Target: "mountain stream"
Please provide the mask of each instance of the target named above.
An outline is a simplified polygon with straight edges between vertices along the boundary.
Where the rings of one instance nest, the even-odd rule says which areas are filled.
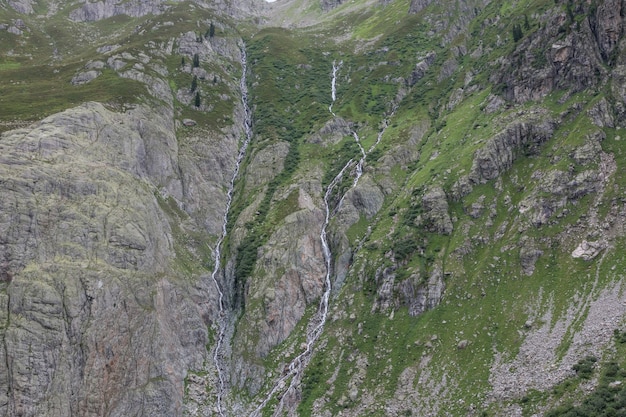
[[[226,389],[226,384],[223,367],[223,361],[222,357],[224,344],[227,340],[227,329],[228,321],[226,308],[224,304],[224,293],[218,281],[218,275],[220,271],[221,259],[221,247],[223,242],[227,236],[227,228],[228,218],[233,199],[235,183],[238,176],[241,164],[246,154],[247,149],[252,137],[252,118],[251,111],[248,104],[248,95],[246,74],[247,72],[247,55],[244,43],[240,46],[241,52],[241,59],[242,75],[240,79],[240,90],[242,103],[244,111],[244,128],[245,134],[239,150],[234,169],[229,185],[227,193],[227,201],[222,224],[222,232],[216,244],[214,251],[214,268],[211,277],[219,296],[218,306],[219,310],[219,314],[217,340],[213,354],[213,361],[217,371],[218,383],[217,391],[216,408],[218,413],[221,417],[225,416],[222,403],[224,394]]]
[[[333,215],[343,202],[346,193],[343,194],[335,210],[331,210],[331,198],[334,190],[341,182],[344,176],[355,164],[355,160],[351,158],[329,184],[324,195],[324,202],[325,218],[320,233],[320,237],[326,269],[323,293],[320,300],[316,316],[312,319],[307,332],[307,340],[305,349],[291,361],[283,374],[276,382],[265,398],[251,413],[249,417],[259,417],[263,408],[279,393],[280,401],[273,415],[279,415],[284,406],[283,402],[288,392],[294,389],[302,377],[304,370],[310,359],[315,343],[321,335],[328,316],[330,295],[332,290],[332,255],[327,236],[327,228]],[[356,187],[363,172],[363,165],[368,154],[372,152],[380,142],[388,124],[388,119],[384,119],[375,142],[366,152],[356,131],[351,132],[360,150],[361,156],[356,163],[352,188]],[[331,103],[328,110],[336,118],[332,108],[336,98],[337,75],[342,63],[333,61],[331,76]]]

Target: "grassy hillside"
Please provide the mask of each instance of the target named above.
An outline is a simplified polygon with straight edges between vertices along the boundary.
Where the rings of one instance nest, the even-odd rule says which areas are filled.
[[[597,384],[605,363],[622,362],[610,333],[622,327],[622,309],[607,314],[607,320],[598,324],[598,312],[609,306],[607,299],[621,299],[623,278],[621,215],[620,125],[614,105],[621,106],[604,74],[618,69],[615,61],[597,62],[600,68],[585,87],[569,81],[543,89],[535,95],[511,97],[507,91],[535,88],[527,77],[560,64],[555,45],[577,39],[577,54],[595,56],[598,46],[591,35],[597,22],[597,3],[589,7],[566,2],[533,1],[480,4],[438,2],[411,16],[403,1],[369,8],[346,19],[301,31],[265,30],[252,39],[250,48],[265,48],[254,70],[263,75],[268,70],[282,86],[254,85],[254,102],[266,104],[256,126],[262,131],[271,117],[266,111],[285,114],[308,107],[307,125],[289,137],[300,138],[330,117],[322,108],[329,104],[329,72],[333,61],[341,62],[335,114],[354,123],[366,146],[374,142],[380,121],[390,116],[390,124],[377,151],[368,158],[366,173],[382,186],[391,174],[394,187],[373,220],[356,223],[348,230],[336,222],[337,233],[346,233],[355,251],[347,279],[333,300],[333,317],[303,381],[299,415],[320,415],[325,409],[332,415],[507,415],[517,409],[523,416],[547,412],[553,404],[576,404],[586,398],[588,387]],[[442,274],[445,288],[439,306],[416,316],[411,313],[410,298],[429,286],[435,273]],[[424,204],[425,195],[438,187],[444,190],[453,231],[443,232],[437,228],[438,215]],[[416,162],[394,165],[386,156],[405,145],[417,126],[430,126],[415,145],[420,157]],[[530,133],[517,144],[496,145],[493,138],[515,136],[511,131],[544,124],[552,126],[546,134]],[[285,88],[297,84],[297,65],[305,63],[301,53],[313,59],[312,78],[293,96]],[[590,354],[599,360],[592,377],[580,378],[573,366]],[[588,261],[571,255],[585,241],[598,242],[599,249]],[[481,155],[500,167],[495,178],[481,177]],[[436,56],[424,74],[412,84],[411,73],[431,52]],[[328,158],[318,147],[300,146],[301,159]],[[350,40],[328,42],[345,21],[349,21]],[[597,109],[606,103],[612,124],[597,119]],[[391,293],[385,293],[384,268],[393,275]],[[333,154],[347,152],[348,137],[334,148]],[[299,121],[280,119],[291,127],[282,130],[299,129]],[[312,32],[325,34],[323,40],[311,44]],[[514,71],[518,78],[498,77],[500,71]],[[340,15],[347,5],[330,12],[329,16]],[[324,172],[333,173],[333,158]],[[542,378],[532,368],[542,368]]]

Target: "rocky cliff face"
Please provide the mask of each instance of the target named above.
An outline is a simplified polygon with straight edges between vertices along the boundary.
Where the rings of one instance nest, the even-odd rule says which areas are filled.
[[[195,36],[189,43],[184,33],[160,45],[152,44],[141,51],[121,52],[119,44],[102,46],[97,57],[75,73],[72,85],[96,83],[110,71],[142,83],[147,92],[142,104],[89,102],[51,116],[29,126],[2,133],[0,173],[3,201],[0,205],[1,312],[2,368],[0,372],[0,414],[29,416],[108,415],[183,415],[184,386],[189,370],[201,369],[207,359],[210,328],[217,321],[216,292],[208,273],[212,241],[221,230],[226,198],[224,190],[232,175],[242,126],[226,125],[218,130],[200,126],[184,127],[168,81],[167,58],[173,54],[215,62],[213,54],[239,64],[238,40],[199,44]],[[90,4],[69,14],[74,21],[102,20],[117,14],[140,16],[167,10],[154,2],[131,4]],[[238,79],[221,78],[222,83],[238,96]],[[234,104],[231,118],[242,119],[242,106]],[[31,13],[26,4],[11,5],[20,13]]]
[[[180,414],[182,403],[168,400],[179,395],[186,369],[200,363],[207,334],[207,312],[192,300],[201,296],[203,285],[199,280],[196,288],[183,285],[184,279],[170,264],[176,257],[173,233],[163,206],[183,197],[171,111],[136,107],[123,114],[109,111],[100,104],[90,103],[51,117],[32,127],[2,134],[3,172],[2,234],[3,284],[3,364],[3,415],[128,415],[147,411]],[[179,327],[181,320],[191,326]]]

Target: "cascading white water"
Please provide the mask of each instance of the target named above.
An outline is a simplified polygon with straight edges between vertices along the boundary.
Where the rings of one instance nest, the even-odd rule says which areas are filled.
[[[367,154],[361,144],[358,134],[354,131],[353,132],[353,136],[359,148],[361,153],[361,157],[357,163],[356,168],[355,177],[352,188],[353,187],[354,188],[357,184],[363,172],[363,165],[367,156]]]
[[[346,172],[354,163],[354,159],[350,159],[327,187],[324,196],[325,217],[320,234],[320,238],[326,270],[323,293],[320,300],[316,318],[312,320],[313,326],[307,333],[307,341],[305,349],[291,361],[287,368],[287,372],[280,378],[276,382],[265,398],[249,416],[257,417],[270,400],[280,391],[288,392],[294,388],[309,360],[314,344],[321,335],[328,316],[330,295],[332,290],[332,255],[327,237],[327,228],[330,222],[332,214],[331,209],[331,197],[335,188],[342,180]],[[332,101],[328,111],[335,117],[332,106],[336,99],[336,81],[337,73],[343,62],[337,64],[333,60],[331,87],[331,95]],[[362,168],[366,153],[360,142],[357,132],[352,133],[360,149],[362,156],[356,166],[354,187],[357,183],[358,179],[362,174]],[[282,396],[276,414],[282,409],[284,396]],[[285,389],[286,381],[292,378],[289,386]]]
[[[324,284],[324,291],[321,297],[316,319],[313,319],[317,322],[307,334],[307,341],[305,349],[290,362],[286,372],[275,384],[261,404],[250,414],[250,417],[258,417],[261,411],[274,396],[277,393],[285,388],[285,382],[292,378],[290,385],[285,391],[286,392],[294,388],[297,378],[295,377],[300,377],[310,358],[313,346],[321,334],[327,319],[330,295],[332,288],[331,278],[332,272],[332,254],[327,239],[327,227],[331,219],[330,198],[335,187],[342,179],[346,171],[352,164],[353,161],[352,158],[343,168],[328,186],[324,196],[325,218],[320,235],[321,244],[326,267],[326,272]],[[282,398],[279,406],[282,407]]]
[[[350,159],[327,187],[324,196],[325,219],[320,232],[320,238],[326,269],[323,293],[320,300],[316,318],[312,319],[313,327],[307,333],[307,341],[305,349],[288,364],[287,371],[276,382],[263,401],[251,412],[250,417],[258,417],[262,410],[279,391],[286,393],[295,388],[302,375],[304,369],[308,363],[315,343],[321,335],[328,316],[330,296],[332,289],[332,254],[327,237],[327,229],[333,213],[330,208],[332,194],[335,188],[342,180],[345,174],[354,164],[354,159]],[[375,142],[366,152],[356,131],[351,131],[361,153],[361,157],[356,164],[355,175],[352,188],[356,187],[363,172],[363,166],[368,154],[372,152],[380,142],[385,131],[388,126],[388,119],[384,119]],[[342,62],[337,65],[333,60],[331,87],[331,95],[332,101],[328,111],[335,117],[332,107],[336,99],[336,85],[337,73],[341,66]],[[273,415],[279,415],[283,407],[283,400],[287,395],[283,395]],[[346,194],[344,193],[336,208],[340,207]],[[291,378],[289,385],[286,389],[286,382]],[[396,112],[394,108],[389,116],[391,116]]]
[[[251,111],[248,104],[248,96],[246,75],[247,71],[247,58],[245,44],[241,44],[241,59],[242,75],[240,81],[240,90],[242,103],[244,111],[244,129],[245,135],[241,144],[236,161],[234,170],[230,181],[227,193],[227,201],[222,224],[222,232],[216,244],[214,252],[214,258],[215,264],[211,277],[219,295],[218,306],[219,310],[218,335],[213,356],[213,360],[217,371],[218,381],[216,407],[219,415],[224,417],[224,411],[222,405],[223,396],[226,388],[225,384],[224,373],[221,364],[222,347],[225,341],[226,333],[224,294],[218,280],[218,274],[220,270],[221,256],[221,246],[227,235],[227,228],[228,218],[233,199],[235,183],[238,176],[241,164],[245,156],[247,149],[252,137],[252,120]]]
[[[336,115],[335,114],[332,109],[333,105],[336,100],[336,79],[337,73],[341,66],[343,62],[344,61],[340,61],[339,64],[336,64],[336,61],[333,61],[332,71],[331,88],[331,103],[329,106],[329,112],[334,116]]]

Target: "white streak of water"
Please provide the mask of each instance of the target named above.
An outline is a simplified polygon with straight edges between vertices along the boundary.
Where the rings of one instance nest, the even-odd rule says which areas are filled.
[[[240,90],[242,103],[244,111],[244,127],[245,135],[240,147],[227,193],[227,201],[222,223],[222,232],[216,244],[214,252],[214,260],[215,264],[211,277],[219,295],[218,305],[219,311],[218,328],[218,336],[213,356],[213,360],[217,371],[218,381],[216,407],[219,415],[223,417],[225,416],[222,403],[226,387],[221,355],[226,333],[226,309],[224,305],[224,294],[218,280],[218,275],[220,270],[221,258],[221,246],[227,235],[227,228],[228,218],[233,199],[235,183],[238,176],[241,164],[244,158],[249,144],[252,137],[252,120],[251,111],[248,104],[248,96],[246,75],[247,71],[247,58],[245,44],[241,44],[241,59],[242,75],[240,81]]]
[[[320,238],[326,270],[323,292],[316,316],[312,321],[312,329],[307,332],[307,341],[305,349],[288,364],[287,371],[276,382],[265,398],[251,413],[249,417],[258,417],[263,409],[276,394],[283,392],[278,406],[273,415],[281,415],[285,394],[294,389],[310,359],[315,343],[321,335],[328,316],[330,295],[332,290],[332,253],[328,242],[327,231],[333,212],[331,212],[331,198],[334,190],[341,182],[345,174],[354,164],[354,159],[350,159],[327,187],[324,196],[325,219],[320,232]],[[356,163],[355,176],[351,189],[356,186],[363,172],[363,166],[368,154],[372,152],[380,142],[385,131],[388,126],[388,119],[384,119],[375,142],[366,152],[356,131],[351,131],[361,153],[361,157]],[[332,102],[328,109],[332,115],[336,116],[331,108],[336,100],[336,82],[338,70],[341,68],[342,62],[338,64],[333,60],[331,87],[331,94]],[[336,208],[340,207],[346,194],[344,193]],[[285,389],[288,380],[290,385]],[[391,116],[396,111],[394,107]]]
[[[329,112],[334,116],[336,115],[335,114],[332,109],[333,105],[336,100],[336,78],[338,70],[341,68],[343,62],[341,60],[338,65],[337,63],[336,65],[336,61],[333,61],[332,71],[331,88],[331,99],[332,99],[331,103],[329,107]]]

